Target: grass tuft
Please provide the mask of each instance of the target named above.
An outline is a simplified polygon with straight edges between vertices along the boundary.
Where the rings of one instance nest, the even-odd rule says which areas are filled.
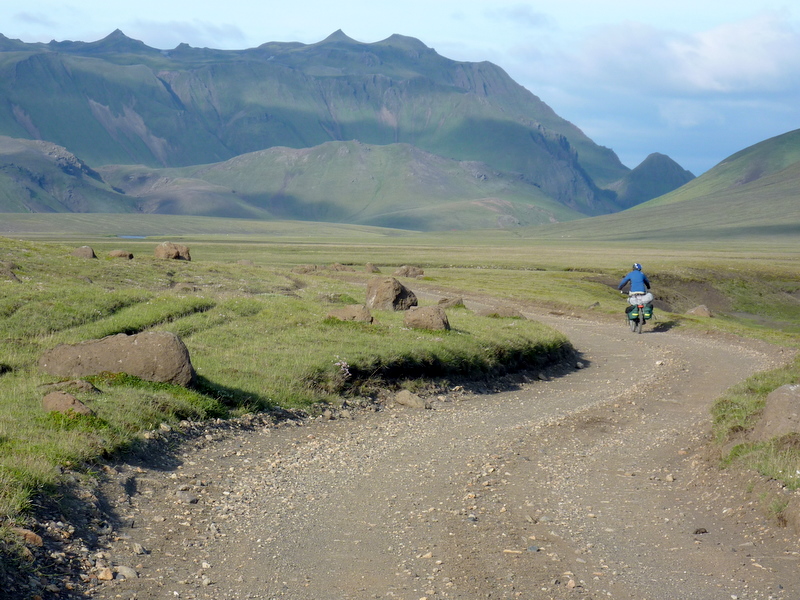
[[[781,482],[788,490],[800,489],[800,435],[793,434],[765,442],[757,443],[747,440],[747,435],[755,426],[765,405],[766,397],[774,390],[784,385],[800,383],[800,356],[793,363],[782,368],[758,374],[733,387],[712,405],[713,430],[714,438],[720,447],[730,446],[722,459],[722,465],[728,467],[735,465],[754,470],[763,476]]]

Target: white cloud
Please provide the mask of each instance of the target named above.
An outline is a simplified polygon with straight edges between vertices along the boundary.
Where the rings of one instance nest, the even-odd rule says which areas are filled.
[[[676,66],[672,73],[676,83],[688,91],[729,93],[786,89],[788,85],[793,85],[800,73],[800,35],[786,19],[786,15],[779,13],[767,13],[748,20],[726,24],[688,38],[669,40],[668,48]]]
[[[581,127],[595,142],[614,149],[625,163],[634,166],[650,152],[665,152],[695,173],[701,173],[729,155],[763,139],[800,127],[800,31],[787,11],[765,11],[751,17],[698,30],[680,32],[651,24],[628,21],[550,35],[546,30],[515,45],[506,68],[513,77],[551,106],[558,114]]]
[[[560,57],[562,72],[572,73],[585,85],[610,89],[639,89],[645,92],[680,96],[775,91],[794,86],[800,72],[800,33],[794,29],[785,14],[774,12],[760,15],[740,22],[725,24],[703,32],[687,34],[661,30],[649,25],[627,22],[602,30],[595,30],[582,41],[577,52],[566,53]]]

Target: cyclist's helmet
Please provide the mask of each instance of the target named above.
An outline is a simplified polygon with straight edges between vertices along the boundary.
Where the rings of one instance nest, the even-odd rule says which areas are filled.
[[[641,264],[637,263],[634,263],[633,265],[633,269],[641,272],[642,268]]]

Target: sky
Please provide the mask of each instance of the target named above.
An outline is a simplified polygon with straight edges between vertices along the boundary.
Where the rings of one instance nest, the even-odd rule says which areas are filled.
[[[800,128],[800,4],[795,0],[540,0],[349,0],[339,3],[328,0],[41,0],[7,0],[0,14],[0,34],[27,42],[98,41],[116,29],[157,49],[172,49],[179,44],[222,49],[246,49],[271,41],[315,43],[338,30],[363,43],[379,42],[395,33],[416,38],[443,56],[458,61],[491,61],[600,145],[613,149],[626,166],[633,168],[653,152],[665,154],[698,176],[737,151],[777,135]]]

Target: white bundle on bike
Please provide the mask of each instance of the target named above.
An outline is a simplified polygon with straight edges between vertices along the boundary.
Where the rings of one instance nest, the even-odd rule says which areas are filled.
[[[645,294],[638,294],[630,295],[628,300],[631,305],[647,304],[653,301],[654,297],[652,293],[648,292]]]

